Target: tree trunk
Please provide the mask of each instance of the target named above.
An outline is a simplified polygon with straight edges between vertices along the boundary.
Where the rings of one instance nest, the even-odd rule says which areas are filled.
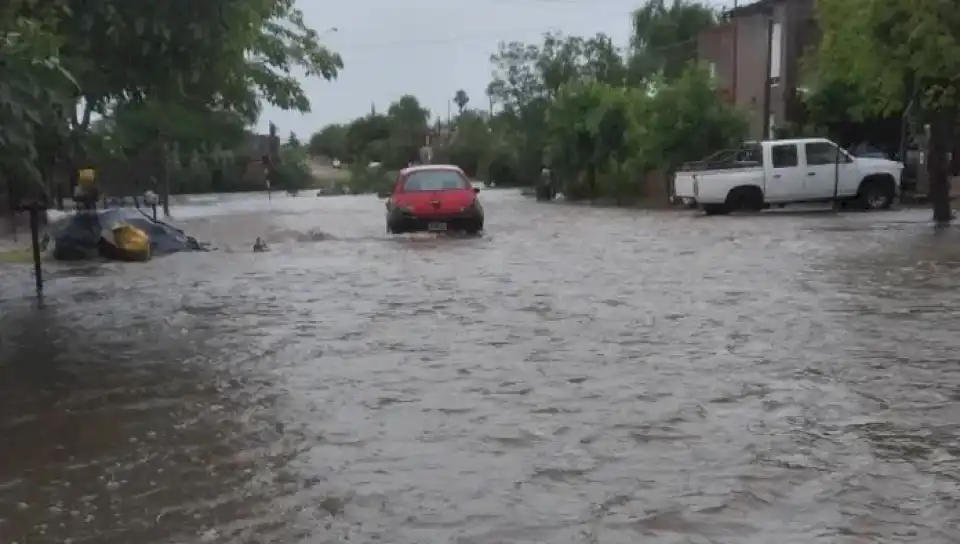
[[[952,218],[952,213],[950,201],[950,186],[949,165],[947,159],[947,152],[952,144],[951,140],[953,135],[953,116],[943,112],[936,112],[931,122],[927,162],[929,181],[929,192],[928,196],[933,208],[933,219],[938,224],[948,224]]]
[[[956,176],[960,175],[960,137],[958,137],[958,133],[960,133],[960,127],[956,126],[953,127],[952,138],[950,166],[950,176]]]
[[[160,197],[163,211],[165,217],[170,217],[169,192],[170,166],[170,162],[168,150],[165,143],[161,143],[160,147],[161,163]]]
[[[163,210],[165,217],[170,217],[170,209],[169,198],[170,194],[169,185],[169,181],[170,177],[167,169],[165,169],[164,172],[162,185],[161,189],[163,202]]]
[[[72,149],[70,155],[65,161],[67,172],[66,180],[67,184],[66,190],[68,198],[75,199],[75,192],[76,188],[79,183],[79,172],[78,163]],[[58,204],[58,209],[63,212],[62,199]],[[79,203],[75,201],[76,209],[80,209]]]

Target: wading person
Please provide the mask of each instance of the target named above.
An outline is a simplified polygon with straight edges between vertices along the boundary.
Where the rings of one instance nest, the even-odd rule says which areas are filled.
[[[74,199],[77,205],[77,209],[95,210],[99,199],[99,191],[96,182],[95,170],[89,168],[79,170],[78,175],[78,181],[74,191]]]
[[[537,188],[537,199],[542,201],[547,200],[552,200],[555,195],[555,189],[553,185],[550,168],[543,167],[541,171],[540,178]]]

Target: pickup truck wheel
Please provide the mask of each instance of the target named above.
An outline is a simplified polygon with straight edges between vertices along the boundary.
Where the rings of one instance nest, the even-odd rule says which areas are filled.
[[[865,179],[861,182],[855,202],[858,208],[869,211],[889,209],[892,205],[895,197],[895,183],[891,176],[872,176]]]
[[[740,210],[756,212],[762,211],[764,206],[764,197],[763,193],[758,187],[752,186],[736,187],[729,192],[726,201],[726,206],[729,210],[736,211]]]
[[[702,208],[706,215],[710,216],[717,215],[726,215],[730,213],[730,209],[724,204],[703,204]]]

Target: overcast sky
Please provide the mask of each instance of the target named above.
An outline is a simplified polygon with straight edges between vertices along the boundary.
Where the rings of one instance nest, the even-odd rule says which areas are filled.
[[[308,24],[323,34],[323,42],[343,56],[344,68],[337,80],[303,79],[303,86],[312,104],[312,113],[284,112],[271,107],[266,108],[259,123],[260,132],[266,132],[269,121],[275,122],[282,136],[294,132],[305,139],[328,123],[347,122],[370,111],[372,102],[380,112],[403,94],[413,94],[436,116],[446,117],[449,102],[458,88],[466,90],[471,99],[469,107],[487,107],[485,91],[492,69],[489,59],[500,41],[539,42],[544,32],[554,30],[569,34],[586,36],[602,32],[610,36],[618,46],[627,46],[630,32],[629,12],[642,4],[642,0],[431,0],[355,0],[343,3],[299,0]],[[726,1],[712,0],[710,4],[723,5]]]

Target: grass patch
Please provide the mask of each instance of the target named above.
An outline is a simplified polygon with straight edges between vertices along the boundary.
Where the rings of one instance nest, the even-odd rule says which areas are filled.
[[[0,264],[28,264],[33,262],[33,258],[32,249],[26,248],[28,249],[17,249],[5,251],[0,251]]]

